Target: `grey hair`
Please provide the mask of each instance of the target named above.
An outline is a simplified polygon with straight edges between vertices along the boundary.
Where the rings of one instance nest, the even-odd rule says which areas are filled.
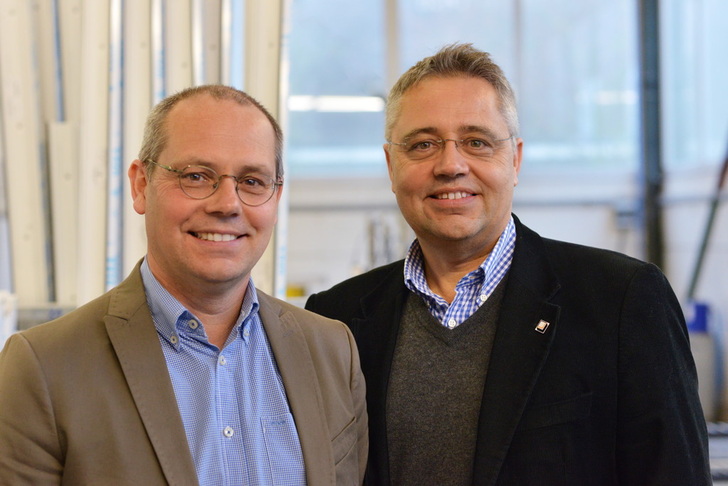
[[[391,140],[391,134],[400,112],[401,99],[408,90],[426,78],[435,77],[449,77],[464,76],[481,78],[493,86],[496,91],[499,101],[499,108],[506,121],[511,137],[518,134],[519,125],[515,94],[508,80],[502,70],[492,59],[489,53],[475,49],[471,43],[465,44],[453,44],[445,46],[434,55],[423,59],[406,71],[395,84],[390,91],[387,99],[386,112],[385,135],[387,140]]]

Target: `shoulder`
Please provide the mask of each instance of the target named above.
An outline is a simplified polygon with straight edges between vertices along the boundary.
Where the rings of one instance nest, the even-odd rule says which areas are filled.
[[[17,333],[35,347],[59,348],[69,342],[84,342],[96,334],[93,330],[104,327],[103,317],[107,314],[109,303],[109,294],[105,294],[61,316],[47,322],[39,324]]]
[[[335,298],[344,297],[353,293],[359,297],[365,292],[371,292],[380,291],[383,287],[387,288],[393,284],[403,284],[404,260],[398,260],[398,261],[382,266],[375,268],[364,273],[350,278],[339,283],[326,290],[312,294],[319,297],[324,297]]]
[[[120,317],[124,322],[141,310],[146,310],[146,299],[138,272],[133,272],[130,276],[118,286],[110,290],[104,294],[57,318],[30,328],[19,333],[34,349],[52,351],[65,349],[72,350],[82,346],[97,342],[107,343],[108,339],[106,328],[109,316]]]
[[[306,302],[306,309],[344,321],[348,323],[351,317],[360,307],[363,298],[371,297],[373,301],[380,302],[389,301],[393,295],[406,290],[403,274],[404,270],[404,259],[379,267],[341,282],[326,290],[312,294]]]
[[[289,328],[294,327],[302,332],[307,340],[313,339],[336,340],[340,339],[349,340],[349,329],[340,321],[320,315],[280,299],[270,296],[257,289],[261,316],[266,328],[280,324],[281,326]]]
[[[403,282],[404,260],[399,260],[373,269],[361,274],[345,280],[335,285],[328,290],[320,293],[333,293],[349,291],[359,288],[370,289],[374,289],[383,284],[393,281]]]
[[[658,267],[652,264],[616,251],[542,237],[518,221],[516,249],[514,255],[514,264],[518,259],[530,263],[537,259],[544,259],[551,268],[561,277],[597,275],[607,279],[627,279],[642,271],[652,276],[664,277]]]

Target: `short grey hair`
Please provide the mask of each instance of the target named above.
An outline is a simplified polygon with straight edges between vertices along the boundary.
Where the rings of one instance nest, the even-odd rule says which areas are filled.
[[[451,77],[464,76],[481,78],[493,86],[496,91],[499,101],[499,108],[506,121],[511,137],[518,134],[519,125],[515,94],[508,80],[502,70],[492,59],[489,53],[474,48],[471,43],[464,44],[453,44],[445,46],[434,55],[423,59],[406,71],[393,86],[388,95],[386,109],[385,135],[387,140],[391,140],[391,134],[400,112],[401,98],[409,89],[425,79],[432,77]]]

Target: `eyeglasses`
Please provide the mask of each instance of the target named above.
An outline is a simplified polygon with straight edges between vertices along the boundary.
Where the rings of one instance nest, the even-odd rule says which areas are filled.
[[[148,158],[146,161],[173,173],[177,174],[180,188],[188,197],[199,200],[207,198],[215,193],[224,177],[230,177],[236,184],[236,191],[243,204],[254,207],[263,205],[270,200],[278,187],[282,185],[282,181],[250,174],[238,177],[226,174],[220,175],[212,169],[205,166],[191,165],[179,170],[156,162]]]
[[[497,143],[511,140],[514,136],[512,135],[508,138],[489,140],[484,138],[472,137],[461,139],[452,139],[430,138],[426,135],[415,136],[400,143],[387,141],[388,144],[394,146],[408,158],[412,160],[425,160],[439,154],[444,150],[446,142],[452,141],[461,154],[477,159],[486,159],[492,157],[495,152]]]

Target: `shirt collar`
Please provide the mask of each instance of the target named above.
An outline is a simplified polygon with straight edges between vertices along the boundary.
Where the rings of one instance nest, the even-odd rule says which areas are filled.
[[[203,326],[193,329],[186,325],[190,319],[199,319],[190,312],[174,297],[165,289],[152,273],[145,256],[140,269],[148,305],[156,328],[159,334],[173,346],[179,350],[181,340],[177,337],[180,333],[195,334],[206,341],[207,337]],[[231,334],[242,335],[241,329],[249,325],[250,317],[257,314],[259,307],[259,303],[255,287],[251,276],[248,283],[238,318]],[[245,336],[246,341],[249,336]]]
[[[512,215],[507,225],[490,253],[478,267],[463,277],[458,283],[456,288],[465,285],[472,285],[477,284],[481,286],[493,279],[495,269],[501,266],[504,261],[512,257],[512,251],[515,240],[515,225]],[[446,305],[446,301],[441,297],[433,293],[426,281],[424,267],[424,257],[418,239],[415,239],[410,246],[405,260],[404,271],[405,284],[409,290],[426,297],[433,298],[442,304]]]

